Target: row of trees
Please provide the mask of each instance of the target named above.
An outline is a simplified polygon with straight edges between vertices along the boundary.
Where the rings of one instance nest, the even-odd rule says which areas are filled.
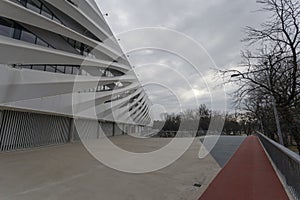
[[[186,131],[195,131],[197,130],[199,134],[204,134],[209,128],[210,121],[213,116],[220,116],[221,114],[217,112],[213,112],[212,110],[208,109],[206,105],[202,103],[198,109],[189,109],[179,114],[165,114],[165,121],[154,121],[154,128],[158,129],[162,131],[179,131],[177,130]],[[252,125],[251,126],[247,117],[246,119],[244,114],[227,114],[225,117],[225,121],[223,130],[223,134],[243,134],[241,133],[249,134],[253,132]]]
[[[300,0],[259,0],[258,2],[262,7],[261,11],[268,13],[270,17],[258,28],[246,27],[246,36],[244,40],[253,50],[246,50],[242,52],[242,70],[228,70],[222,71],[223,75],[228,78],[229,82],[238,84],[239,88],[234,94],[237,103],[247,110],[248,117],[251,118],[256,127],[260,127],[261,131],[277,141],[281,131],[284,145],[289,146],[291,142],[295,142],[300,153],[300,150],[300,80],[299,65],[300,47]],[[276,124],[276,118],[280,121]]]

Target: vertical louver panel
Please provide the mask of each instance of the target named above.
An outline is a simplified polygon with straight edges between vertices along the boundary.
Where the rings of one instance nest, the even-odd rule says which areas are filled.
[[[99,128],[98,121],[94,120],[83,119],[79,119],[75,122],[77,133],[81,140],[90,139],[94,139],[98,138],[98,134]]]
[[[32,113],[21,112],[11,111],[6,110],[0,112],[0,120],[1,124],[0,131],[0,149],[3,151],[7,151],[16,149],[20,149],[29,148],[48,145],[55,144],[62,144],[68,142],[69,136],[70,118],[65,117]]]

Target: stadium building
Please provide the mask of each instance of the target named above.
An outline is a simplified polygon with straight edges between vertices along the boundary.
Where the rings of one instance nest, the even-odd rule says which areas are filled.
[[[94,0],[0,0],[0,7],[0,135],[0,151],[6,151],[53,144],[67,143],[74,140],[99,138],[104,135],[111,136],[126,134],[138,134],[151,125],[151,119],[149,115],[149,109],[150,103],[131,66],[118,44],[118,40],[114,36]]]

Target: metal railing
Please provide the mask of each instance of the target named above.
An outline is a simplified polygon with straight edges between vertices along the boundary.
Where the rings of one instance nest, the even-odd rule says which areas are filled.
[[[296,200],[300,200],[300,156],[283,146],[272,140],[268,138],[264,135],[258,132],[258,136],[270,157],[276,166],[285,182],[286,185],[290,192]]]
[[[207,134],[207,130],[202,130],[198,131],[196,130],[194,131],[160,131],[155,135],[152,136],[155,137],[159,137],[168,138],[172,138],[176,136],[177,137],[190,137],[201,136],[205,136]]]

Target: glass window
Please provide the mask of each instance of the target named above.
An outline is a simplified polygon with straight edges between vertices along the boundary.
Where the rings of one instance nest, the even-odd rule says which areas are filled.
[[[9,19],[2,17],[0,17],[0,35],[7,36],[5,37],[10,37],[15,39],[20,40],[31,43],[55,49],[54,47],[50,45],[46,42],[41,39],[39,39],[36,35],[25,29],[19,24]]]
[[[41,9],[41,3],[39,1],[35,0],[29,0],[27,4],[27,8],[35,12],[40,13]]]
[[[48,47],[54,49],[56,48],[48,44]]]
[[[23,66],[18,66],[18,67],[26,69],[32,69],[32,66],[30,65],[21,65]]]
[[[38,38],[37,37],[36,44],[38,45],[48,47],[49,45],[45,42],[42,40]]]
[[[88,54],[85,50],[82,55],[84,56],[88,56]]]
[[[41,14],[46,17],[50,19],[52,18],[52,15],[42,10]]]
[[[42,8],[41,14],[44,16],[48,17],[48,18],[52,19],[52,14],[50,10],[48,9],[43,5]]]
[[[61,24],[63,24],[57,17],[53,16],[53,20]]]
[[[65,66],[57,66],[57,72],[61,73],[65,73]]]
[[[42,65],[13,65],[12,67],[19,69],[18,68],[30,69],[34,70],[45,71],[55,73],[72,74],[80,74],[80,67],[75,65],[75,66],[56,65],[46,65],[40,64]],[[93,88],[93,91],[97,90],[95,89],[97,88]]]
[[[20,40],[27,42],[34,43],[35,45],[36,40],[36,36],[31,33],[28,32],[23,30],[21,34],[21,36]]]
[[[72,39],[68,39],[70,40],[68,41],[71,46],[74,47],[76,43],[76,41]]]
[[[56,71],[56,67],[55,66],[47,65],[46,67],[46,71],[51,72],[55,72]]]
[[[76,5],[72,0],[67,0],[68,2],[77,7],[77,3]]]
[[[27,0],[19,0],[20,3],[24,6],[26,6]]]
[[[57,22],[61,24],[63,24],[62,21],[55,16],[40,0],[18,0],[23,6],[33,11],[43,15],[44,16]]]
[[[33,70],[45,71],[45,65],[33,65],[33,69],[32,67]]]
[[[12,26],[13,28],[13,23],[10,21],[3,19],[5,18],[0,18],[0,35],[6,36],[9,37],[13,37],[14,28],[13,30]]]
[[[80,50],[81,49],[81,45],[82,43],[75,41],[75,48]]]
[[[0,20],[0,24],[1,24],[8,27],[13,27],[13,22],[11,20],[1,17]]]
[[[5,26],[1,24],[0,25],[0,35],[8,37],[12,37],[13,35],[13,33],[14,29],[10,27]]]
[[[46,12],[51,15],[52,15],[51,11],[44,5],[42,7],[42,11]]]
[[[18,26],[20,25],[14,24],[15,27],[14,28],[13,38],[19,40],[20,40],[22,29],[22,27]]]
[[[73,67],[69,66],[66,66],[65,73],[68,74],[73,74]]]
[[[80,74],[80,69],[76,68],[78,67],[73,67],[73,74],[77,75]]]
[[[38,0],[28,0],[28,1],[27,5],[28,3],[27,7],[30,8],[28,7],[29,5],[30,3],[33,7],[34,6],[40,10],[42,6],[42,3]]]

